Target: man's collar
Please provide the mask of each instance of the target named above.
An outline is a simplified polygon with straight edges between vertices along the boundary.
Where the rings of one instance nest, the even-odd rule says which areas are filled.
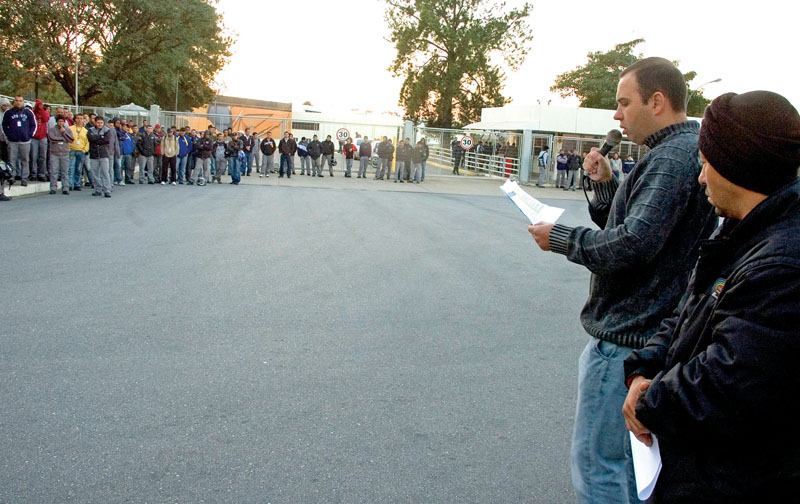
[[[652,134],[645,140],[644,144],[651,149],[655,148],[659,144],[668,137],[675,133],[682,132],[691,132],[699,135],[700,124],[696,121],[688,120],[673,124],[659,130]]]

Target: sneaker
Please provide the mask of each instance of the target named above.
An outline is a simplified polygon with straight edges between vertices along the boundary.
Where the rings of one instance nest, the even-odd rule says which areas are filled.
[[[140,185],[144,183],[142,179],[139,179],[138,183],[140,184]]]
[[[49,194],[56,194],[56,190],[51,189],[49,192]]]
[[[68,195],[71,193],[67,190],[63,190],[62,193],[64,195]]]
[[[105,193],[104,196],[106,198],[111,198],[111,194],[109,193]]]
[[[92,196],[102,196],[102,193],[96,191],[92,193]]]
[[[8,196],[7,196],[3,194],[0,194],[0,201],[9,201],[13,198]]]
[[[126,185],[125,181],[121,181],[119,184],[120,186],[124,186]]]
[[[162,181],[161,183],[160,181],[160,185],[166,185],[166,182]]]
[[[261,174],[260,173],[259,178],[264,178],[264,176],[265,175]]]
[[[264,176],[267,178],[269,178],[269,174],[268,173]]]
[[[396,183],[399,181],[397,180],[393,181]]]
[[[189,185],[193,185],[195,184],[191,181],[187,181],[186,184]]]
[[[174,180],[171,184],[171,185],[176,186],[177,184]]]

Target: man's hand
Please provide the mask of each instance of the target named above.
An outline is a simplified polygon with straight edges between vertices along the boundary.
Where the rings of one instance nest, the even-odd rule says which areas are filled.
[[[595,182],[604,182],[609,180],[613,177],[612,173],[610,163],[607,157],[601,155],[598,148],[593,147],[584,160],[583,168],[587,175]]]
[[[539,223],[529,225],[528,230],[539,247],[544,251],[549,251],[550,245],[549,236],[554,224],[550,223],[543,223],[539,222]]]
[[[641,393],[647,389],[651,381],[641,376],[636,376],[631,383],[629,390],[622,409],[622,412],[625,419],[627,429],[633,433],[640,442],[644,443],[648,447],[652,445],[652,439],[650,431],[636,418],[635,411],[636,404]]]

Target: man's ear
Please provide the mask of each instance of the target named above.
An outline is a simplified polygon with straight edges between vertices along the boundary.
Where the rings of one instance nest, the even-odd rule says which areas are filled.
[[[664,94],[660,91],[656,91],[651,97],[648,102],[648,106],[653,110],[654,115],[658,116],[664,112],[670,105],[667,99]]]

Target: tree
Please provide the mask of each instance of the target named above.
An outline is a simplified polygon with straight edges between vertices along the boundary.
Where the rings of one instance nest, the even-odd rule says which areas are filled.
[[[75,88],[75,63],[78,56],[79,100],[81,104],[118,104],[133,101],[147,104],[156,103],[165,108],[174,108],[176,82],[192,84],[180,86],[179,108],[185,109],[208,103],[213,96],[213,78],[228,60],[233,39],[225,34],[220,17],[213,6],[214,0],[182,0],[176,3],[152,0],[17,0],[0,4],[0,53],[4,53],[15,77],[10,83],[17,85],[25,82],[24,75],[48,78],[59,85],[69,100],[74,102]]]
[[[526,20],[532,7],[527,2],[520,8],[506,11],[505,2],[489,4],[487,0],[386,0],[388,4],[385,17],[391,32],[388,40],[396,45],[397,54],[389,70],[396,76],[406,76],[400,91],[399,105],[404,108],[406,117],[415,121],[426,120],[429,126],[448,128],[479,120],[482,107],[503,106],[511,101],[501,94],[505,75],[500,65],[503,61],[512,71],[517,70],[525,59],[532,36]]]
[[[640,38],[616,45],[614,49],[607,52],[591,52],[587,54],[588,60],[587,64],[557,76],[554,85],[549,89],[553,92],[559,92],[562,97],[575,96],[579,98],[581,107],[605,109],[613,110],[617,108],[616,97],[616,90],[620,75],[625,68],[643,58],[642,54],[633,54],[633,49],[645,40]],[[704,98],[701,91],[689,90],[689,105],[686,112],[691,116],[701,115],[710,100]],[[697,72],[691,71],[684,74],[684,79],[688,87],[690,82],[695,78]]]

